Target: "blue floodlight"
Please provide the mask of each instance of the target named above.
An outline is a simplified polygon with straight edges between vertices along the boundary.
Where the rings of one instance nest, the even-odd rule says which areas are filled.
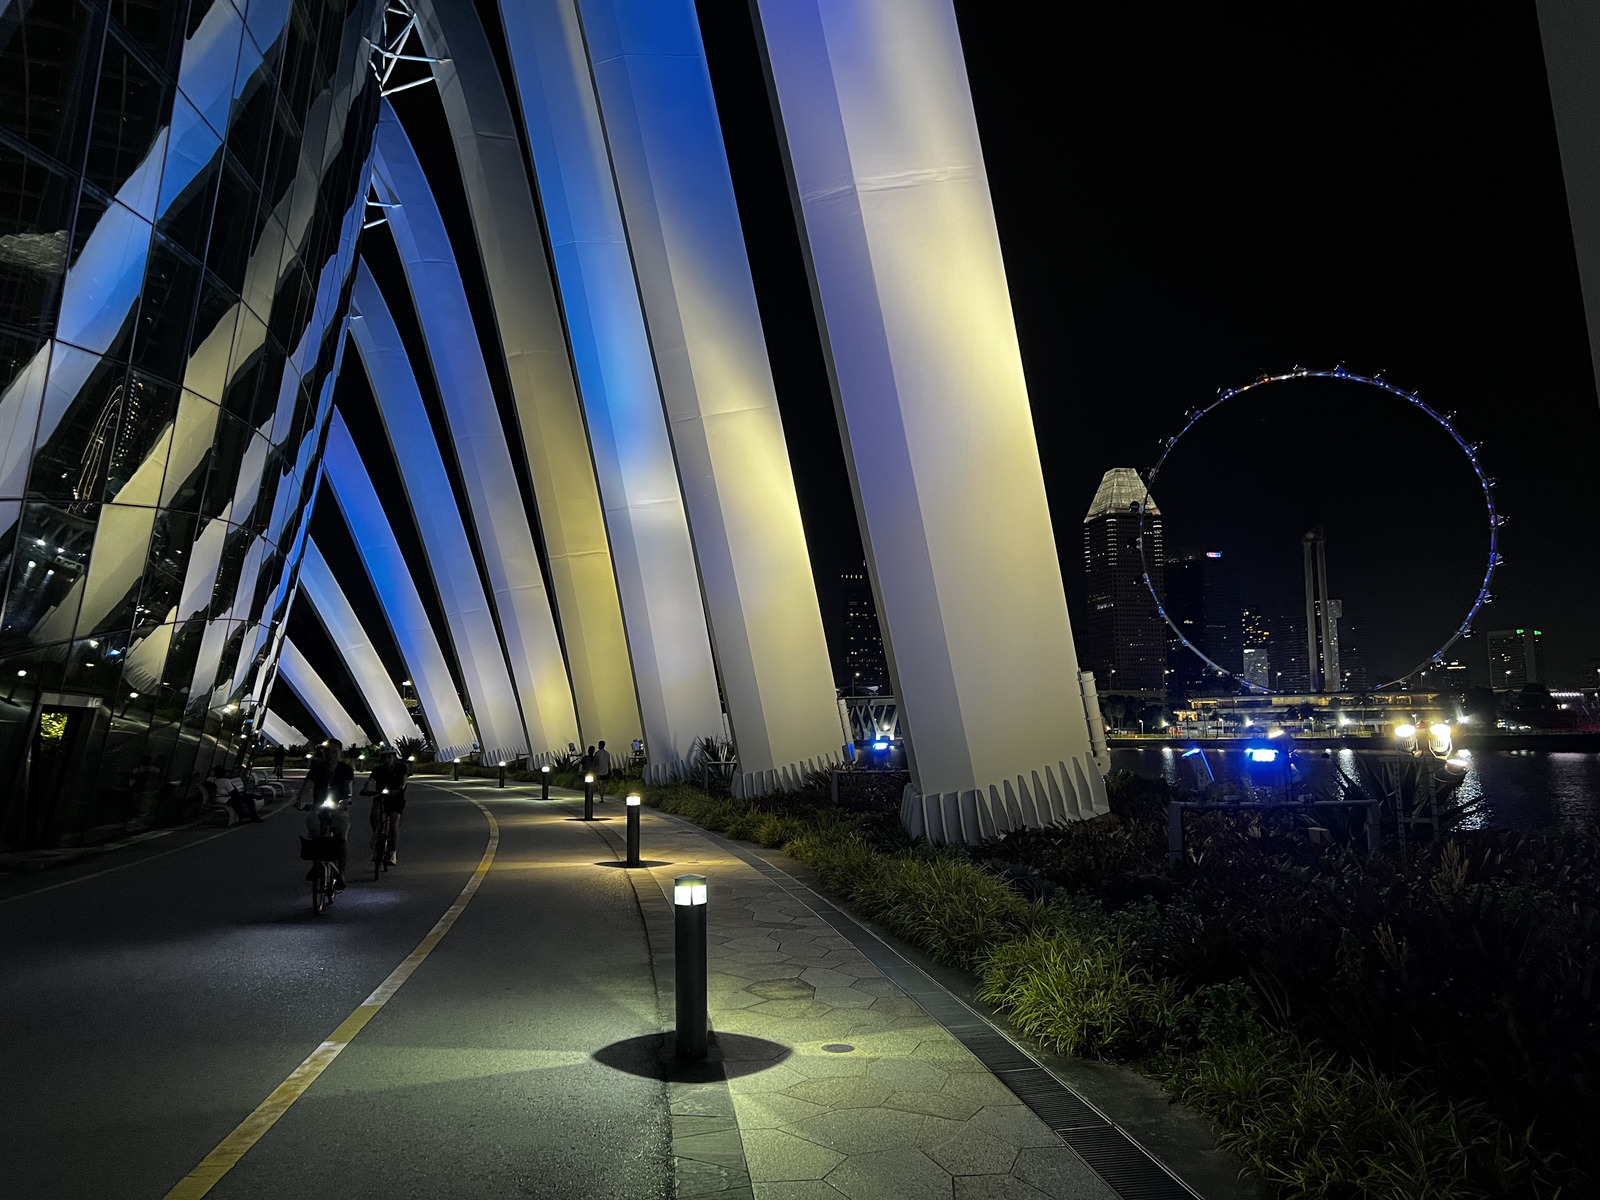
[[[1256,763],[1271,763],[1276,762],[1279,756],[1279,751],[1274,748],[1250,748],[1247,753],[1250,761]]]
[[[880,740],[872,743],[872,748],[877,751],[889,750],[890,742]]]
[[[1195,747],[1182,752],[1181,757],[1188,758],[1202,753],[1201,747]]]

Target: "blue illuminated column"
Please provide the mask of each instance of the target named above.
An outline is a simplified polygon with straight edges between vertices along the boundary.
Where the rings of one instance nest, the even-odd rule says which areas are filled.
[[[907,830],[939,840],[970,841],[1008,828],[1067,819],[1104,795],[1091,756],[1073,645],[999,243],[954,13],[949,0],[915,3],[758,0],[758,14],[865,546],[914,776],[901,810]]]
[[[520,427],[521,443],[534,491],[542,537],[584,742],[627,746],[642,732],[610,543],[544,235],[525,165],[516,121],[488,39],[473,5],[413,0],[427,52],[443,59],[432,71],[449,128]]]
[[[450,633],[463,684],[471,704],[485,761],[519,758],[530,751],[502,646],[478,573],[466,532],[406,350],[380,291],[364,263],[358,262],[351,303],[350,332],[381,410]]]
[[[474,739],[445,659],[409,569],[358,452],[338,412],[330,418],[323,461],[326,481],[345,519],[396,642],[433,735],[438,758],[446,760],[474,752]]]
[[[562,750],[579,736],[577,717],[561,645],[506,440],[449,237],[420,164],[394,112],[385,101],[376,136],[376,178],[397,206],[387,210],[387,223],[401,255],[445,411],[527,729],[535,752]]]
[[[383,738],[393,744],[403,738],[420,738],[421,733],[412,719],[397,687],[386,671],[372,641],[314,542],[308,542],[299,566],[299,586],[301,594],[309,601],[341,657],[369,710],[378,721]]]
[[[651,768],[657,777],[677,771],[698,737],[722,732],[722,710],[693,545],[584,45],[576,14],[568,0],[520,0],[500,7],[546,221],[612,549]]]
[[[278,666],[280,679],[290,687],[330,737],[344,745],[366,745],[368,740],[366,734],[342,705],[293,643],[286,639],[283,644]]]
[[[735,793],[768,791],[776,784],[798,787],[804,775],[838,758],[840,732],[834,684],[756,299],[694,6],[689,0],[580,0],[584,29],[690,523],[723,686],[740,761]]]

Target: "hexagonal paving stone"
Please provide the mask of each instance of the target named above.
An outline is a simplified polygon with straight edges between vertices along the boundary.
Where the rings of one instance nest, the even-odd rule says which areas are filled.
[[[768,1000],[812,1000],[815,990],[811,984],[798,979],[782,979],[748,985],[747,991]]]
[[[795,979],[801,974],[802,968],[798,965],[778,963],[759,964],[755,963],[730,965],[723,968],[723,973],[738,976],[753,982],[781,979]]]
[[[857,982],[857,976],[825,967],[810,967],[802,973],[801,979],[815,987],[851,987]]]
[[[785,1062],[758,1072],[730,1077],[726,1085],[734,1095],[781,1092],[806,1081],[807,1077]]]
[[[746,1130],[743,1139],[750,1179],[757,1183],[770,1181],[822,1179],[844,1159],[840,1154],[799,1137],[776,1129]]]
[[[847,1154],[856,1154],[900,1148],[915,1144],[925,1120],[921,1114],[884,1108],[836,1108],[826,1113],[800,1122],[792,1127],[792,1131],[810,1140]]]
[[[890,1095],[890,1089],[879,1082],[863,1075],[813,1079],[787,1089],[787,1094],[832,1108],[867,1108],[879,1105]]]
[[[972,1124],[1000,1137],[1017,1147],[1044,1146],[1058,1146],[1062,1140],[1030,1110],[1020,1103],[983,1107],[972,1119]]]
[[[834,969],[857,978],[868,978],[881,976],[882,972],[865,961],[853,962],[842,962]]]
[[[826,1180],[851,1200],[930,1200],[953,1195],[951,1176],[918,1150],[899,1149],[849,1157]]]
[[[796,1044],[807,1047],[786,1062],[790,1068],[805,1078],[866,1077],[873,1058],[855,1053],[839,1054],[820,1052],[820,1045],[803,1043]],[[834,1013],[829,1017],[836,1017],[841,1014]]]
[[[901,995],[900,989],[886,978],[862,977],[855,982],[854,987],[859,990],[875,996],[884,996]]]
[[[966,1121],[979,1110],[978,1105],[941,1092],[911,1091],[899,1091],[894,1093],[884,1102],[886,1107],[897,1108],[956,1121]]]
[[[779,942],[772,936],[751,935],[746,933],[740,936],[733,937],[722,943],[725,948],[735,951],[767,953],[779,950]]]
[[[842,1194],[823,1181],[784,1181],[754,1184],[754,1200],[843,1200]]]
[[[822,1105],[785,1094],[775,1093],[761,1093],[749,1094],[737,1093],[733,1099],[739,1127],[745,1130],[769,1128],[788,1128],[811,1117],[822,1115],[827,1109]]]
[[[973,1059],[969,1066],[963,1069],[960,1064],[948,1063],[939,1064],[951,1068],[951,1073],[940,1091],[982,1105],[1000,1105],[1015,1104],[1017,1099],[1014,1093]]]
[[[969,1125],[950,1138],[928,1148],[927,1154],[953,1175],[996,1174],[1009,1174],[1018,1152],[1017,1147],[983,1130]]]
[[[823,1017],[832,1011],[831,1006],[807,999],[778,999],[765,1001],[747,1010],[750,1014],[785,1020]]]
[[[1060,1200],[1118,1200],[1115,1193],[1071,1150],[1064,1147],[1025,1148],[1019,1151],[1011,1173],[1050,1197]]]
[[[870,1007],[875,997],[864,993],[853,987],[818,987],[815,992],[815,998],[836,1008],[863,1009]]]
[[[1046,1194],[1010,1175],[982,1175],[957,1177],[954,1182],[954,1200],[1051,1200]],[[758,1199],[763,1195],[758,1186],[755,1193]]]
[[[746,990],[732,992],[720,992],[712,995],[707,999],[711,1013],[729,1012],[745,1009],[763,1003],[763,998]]]
[[[887,1016],[926,1017],[926,1010],[909,998],[888,996],[876,998],[872,1006],[873,1011]]]
[[[942,1088],[949,1076],[946,1071],[933,1064],[910,1058],[885,1058],[873,1064],[871,1072],[875,1077],[897,1089],[936,1092]]]

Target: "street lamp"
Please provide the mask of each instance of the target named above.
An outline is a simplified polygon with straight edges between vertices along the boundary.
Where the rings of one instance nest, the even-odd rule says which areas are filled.
[[[702,1060],[707,1054],[707,884],[704,875],[686,874],[675,879],[673,892],[675,931],[676,1055],[679,1059]]]
[[[595,776],[592,772],[584,775],[584,821],[593,820],[593,805]]]
[[[627,867],[634,868],[641,866],[640,857],[640,821],[642,797],[638,794],[629,794],[625,799],[627,819]]]

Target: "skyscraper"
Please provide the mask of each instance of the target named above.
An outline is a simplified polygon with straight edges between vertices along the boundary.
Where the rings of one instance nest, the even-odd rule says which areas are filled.
[[[1168,557],[1164,567],[1166,609],[1189,643],[1225,670],[1237,676],[1243,669],[1242,616],[1237,585],[1230,564],[1217,549],[1184,549]],[[1186,690],[1220,687],[1231,693],[1236,687],[1232,680],[1221,678],[1173,634],[1169,648],[1169,686]]]
[[[1490,686],[1496,689],[1520,690],[1527,684],[1545,684],[1541,645],[1542,631],[1519,628],[1517,629],[1491,631],[1488,635],[1488,650]]]
[[[846,673],[845,690],[854,693],[887,686],[889,681],[880,625],[869,578],[864,563],[859,569],[841,574],[844,616],[844,653]]]
[[[1161,515],[1134,468],[1113,468],[1104,474],[1084,521],[1084,555],[1088,611],[1082,642],[1082,662],[1095,673],[1100,693],[1131,693],[1165,695],[1166,630],[1143,578],[1144,569],[1138,544],[1141,504],[1145,504],[1145,559],[1157,594],[1164,594],[1164,557]]]

